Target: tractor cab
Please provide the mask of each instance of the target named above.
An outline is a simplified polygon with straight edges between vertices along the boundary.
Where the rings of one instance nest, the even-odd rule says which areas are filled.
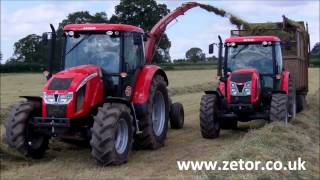
[[[129,94],[125,95],[125,88],[134,86],[133,85],[137,69],[145,64],[143,41],[143,30],[137,27],[128,25],[106,24],[76,24],[74,25],[67,25],[64,29],[65,45],[63,51],[63,57],[62,59],[63,69],[66,70],[78,67],[82,65],[94,65],[99,67],[104,84],[104,92],[107,96],[124,97],[128,98]]]
[[[219,52],[219,63],[218,78],[220,76],[219,91],[226,96],[228,104],[247,104],[252,105],[260,103],[260,99],[265,103],[269,103],[273,91],[279,90],[280,81],[279,80],[282,73],[282,58],[280,42],[279,38],[272,36],[248,36],[246,37],[238,37],[226,38],[224,45],[221,41]],[[224,46],[224,58],[222,61],[222,49]],[[211,44],[209,49],[213,49]],[[267,97],[265,98],[261,98],[259,96]]]
[[[282,73],[282,58],[280,42],[279,38],[272,36],[250,36],[252,37],[229,38],[225,40],[225,53],[224,66],[223,70],[226,77],[234,72],[238,72],[241,70],[243,74],[246,70],[244,69],[255,69],[259,76],[261,84],[261,89],[264,95],[271,95],[272,91],[277,88],[278,84],[276,79],[276,75]],[[251,77],[248,77],[248,81],[251,81]],[[245,93],[249,93],[248,89]],[[234,75],[232,79],[235,79]],[[233,92],[236,94],[236,91]],[[242,89],[240,86],[240,90]],[[242,80],[245,81],[245,79]]]

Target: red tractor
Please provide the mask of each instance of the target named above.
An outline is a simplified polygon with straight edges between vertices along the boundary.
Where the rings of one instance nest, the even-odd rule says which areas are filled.
[[[179,103],[172,104],[167,91],[168,79],[164,71],[156,65],[150,65],[153,54],[168,24],[174,19],[196,5],[188,3],[170,13],[158,22],[149,33],[145,33],[141,28],[129,25],[119,24],[72,24],[64,26],[62,64],[61,71],[51,76],[56,34],[53,26],[51,25],[52,32],[43,34],[43,39],[49,41],[49,71],[48,80],[43,89],[43,97],[22,96],[27,100],[14,106],[5,123],[5,140],[8,145],[24,155],[40,159],[48,148],[49,138],[57,136],[63,139],[77,139],[89,141],[92,148],[91,155],[101,165],[120,164],[127,161],[132,145],[138,149],[156,149],[164,145],[168,127],[168,121],[170,117],[171,128],[179,129],[183,127],[184,121],[183,106]]]
[[[224,44],[219,35],[219,58],[217,75],[220,82],[216,91],[205,91],[205,95],[201,97],[200,118],[201,135],[205,138],[217,138],[221,129],[236,129],[238,121],[249,121],[255,119],[264,119],[272,122],[277,121],[286,122],[295,117],[296,111],[296,93],[293,75],[284,69],[281,51],[281,43],[279,38],[275,36],[252,36],[234,37],[226,39]],[[213,52],[214,43],[209,46],[209,53]],[[224,46],[224,61],[222,58],[223,46]]]

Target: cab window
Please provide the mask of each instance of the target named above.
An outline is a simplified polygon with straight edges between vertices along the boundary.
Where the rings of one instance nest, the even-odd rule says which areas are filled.
[[[143,56],[143,46],[142,41],[138,44],[136,43],[135,45],[134,40],[134,36],[138,35],[142,36],[140,34],[130,32],[132,33],[125,33],[124,38],[124,58],[128,72],[132,72],[136,70],[142,64]]]

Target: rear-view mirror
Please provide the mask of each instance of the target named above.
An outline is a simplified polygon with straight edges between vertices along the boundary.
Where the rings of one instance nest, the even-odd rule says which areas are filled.
[[[47,34],[46,32],[42,34],[42,41],[43,43],[47,43],[48,41],[48,32]]]
[[[213,54],[214,52],[214,44],[210,44],[209,47],[209,54]]]

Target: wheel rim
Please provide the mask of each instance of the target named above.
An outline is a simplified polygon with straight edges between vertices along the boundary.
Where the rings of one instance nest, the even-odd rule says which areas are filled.
[[[116,135],[115,146],[116,150],[118,154],[121,154],[126,150],[128,142],[128,126],[125,120],[124,119],[120,119],[117,125]]]
[[[161,92],[157,92],[154,99],[152,115],[153,128],[154,132],[157,136],[160,136],[162,133],[164,128],[165,122],[165,103],[164,98]]]

